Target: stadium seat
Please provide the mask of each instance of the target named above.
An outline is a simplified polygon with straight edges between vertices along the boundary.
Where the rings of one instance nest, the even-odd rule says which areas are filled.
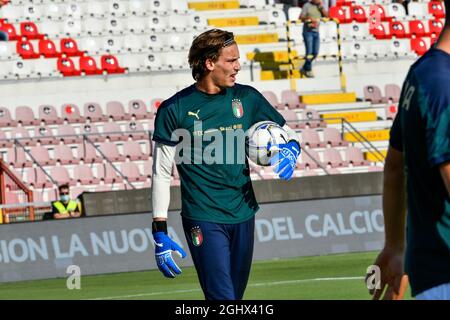
[[[134,100],[129,101],[128,106],[128,114],[129,114],[133,117],[138,120],[141,119],[151,119],[153,118],[153,114],[151,111],[147,110],[147,108],[145,104],[142,100],[138,99]]]
[[[18,40],[16,44],[16,49],[18,54],[24,59],[36,59],[40,57],[39,53],[36,52],[31,41],[27,40]]]
[[[364,159],[364,156],[360,148],[350,146],[345,149],[345,156],[346,162],[354,166],[366,166],[370,165],[370,162]]]
[[[28,160],[26,155],[24,149],[20,147],[12,147],[14,148],[9,148],[7,151],[7,155],[8,163],[14,167],[14,168],[18,168],[31,167],[33,162]]]
[[[75,2],[71,2],[66,6],[65,15],[66,15],[75,19],[80,19],[84,17],[83,6],[82,4],[79,4]]]
[[[364,99],[365,101],[369,101],[373,104],[378,104],[383,102],[383,97],[381,91],[379,87],[375,85],[367,85],[369,86],[364,86]]]
[[[49,19],[54,20],[61,20],[64,15],[65,12],[63,12],[63,7],[58,5],[59,4],[51,3],[46,3],[44,7],[44,12],[43,16]]]
[[[274,108],[282,110],[285,109],[284,105],[281,104],[278,99],[276,95],[273,91],[265,90],[266,91],[262,91],[261,93],[265,98]]]
[[[427,35],[427,34],[424,23],[422,21],[418,20],[412,20],[410,21],[409,22],[409,32],[412,38],[413,37],[423,37]]]
[[[123,154],[132,161],[141,160],[146,160],[149,158],[149,154],[143,152],[140,144],[136,141],[131,140],[125,142],[123,148]]]
[[[387,22],[392,20],[393,18],[388,16],[386,13],[386,10],[385,10],[383,5],[374,3],[371,7],[372,9],[372,6],[375,11],[376,12],[372,12],[370,9],[368,16],[371,16],[378,15],[381,21],[383,22]]]
[[[57,133],[59,140],[60,141],[66,144],[70,144],[81,143],[83,139],[78,135],[77,134],[74,127],[73,127],[69,124],[62,124],[64,125],[59,125],[57,128]]]
[[[134,121],[130,121],[130,122],[126,124],[125,129],[127,136],[134,140],[144,140],[149,138],[149,134],[148,133],[144,128],[141,122]]]
[[[303,129],[300,134],[301,134],[301,138],[300,140],[303,148],[307,146],[311,148],[321,148],[325,147],[325,145],[320,139],[318,132],[314,129]]]
[[[73,169],[73,176],[76,181],[81,183],[82,184],[98,184],[101,180],[95,177],[94,178],[93,172],[90,165],[85,164],[79,164],[81,165],[76,165]]]
[[[113,74],[124,73],[126,72],[126,68],[123,68],[119,66],[118,62],[116,57],[112,55],[103,55],[101,58],[101,69],[109,74]]]
[[[49,180],[47,176],[41,168],[37,167],[35,168],[27,168],[25,172],[25,182],[35,188],[48,188],[52,186],[52,184]]]
[[[123,162],[126,158],[124,155],[120,154],[116,144],[112,142],[104,142],[100,143],[99,148],[100,150],[107,159],[112,162]]]
[[[62,165],[71,164],[75,164],[79,162],[79,160],[75,157],[74,157],[72,149],[68,146],[64,144],[59,145],[55,146],[54,150],[54,154],[53,158],[54,160]]]
[[[21,202],[17,193],[13,191],[7,190],[7,189],[3,192],[5,192],[5,204],[16,204],[21,203]]]
[[[140,172],[138,167],[136,163],[132,162],[125,162],[121,164],[120,169],[123,175],[131,182],[143,182],[147,180],[147,177],[143,176]]]
[[[281,95],[281,105],[287,106],[289,110],[290,109],[296,109],[305,108],[305,104],[301,103],[300,100],[298,93],[294,90],[282,90]]]
[[[50,174],[57,184],[58,185],[68,184],[71,186],[77,185],[75,180],[70,178],[69,174],[66,168],[62,166],[54,166],[50,168]]]
[[[61,54],[65,55],[67,57],[79,57],[84,55],[84,52],[79,50],[78,47],[77,43],[74,39],[70,38],[64,38],[60,40],[60,48]]]
[[[106,138],[103,134],[99,133],[99,131],[97,127],[92,123],[87,123],[80,127],[81,131],[81,134],[86,135],[87,138],[91,141],[96,143],[99,142],[103,142],[107,139]]]
[[[108,12],[105,2],[101,1],[88,1],[86,5],[86,12],[89,16],[97,18],[104,18],[106,13]]]
[[[34,129],[33,141],[42,145],[49,145],[58,144],[58,140],[56,139],[55,139],[54,135],[50,126],[35,126]]]
[[[85,118],[81,116],[80,111],[77,105],[69,103],[64,103],[66,104],[61,105],[61,118],[62,118],[69,123],[83,123],[85,122]]]
[[[149,3],[148,1],[134,0],[130,0],[129,2],[128,11],[133,15],[138,16],[142,16],[147,14],[148,11],[149,13]]]
[[[63,21],[62,30],[63,34],[68,37],[76,38],[81,36],[83,28],[82,25],[81,20],[73,19],[74,18],[70,18],[68,19]]]
[[[26,5],[22,7],[23,11],[22,12],[22,18],[28,20],[36,21],[40,21],[42,17],[42,13],[40,8],[41,7],[37,5],[32,3],[25,3]]]
[[[131,116],[130,114],[125,112],[125,109],[122,103],[118,101],[108,101],[106,105],[106,113],[107,117],[115,121],[127,120],[131,120]]]
[[[343,167],[347,167],[348,166],[348,162],[343,160],[338,150],[333,148],[328,148],[324,150],[323,155],[323,163],[327,165],[331,166],[331,168]]]
[[[313,128],[326,127],[326,123],[321,119],[319,114],[317,110],[313,109],[309,109],[307,108],[302,110],[301,115],[302,122],[300,122],[310,128]]]
[[[56,110],[54,106],[50,105],[40,105],[38,109],[39,119],[47,125],[50,124],[62,124],[64,121],[58,115]]]
[[[279,110],[279,113],[283,116],[286,121],[286,124],[290,126],[290,127],[294,129],[297,128],[301,128],[299,129],[305,128],[305,124],[303,122],[299,122],[299,120],[297,116],[297,113],[294,111],[288,109],[286,110]]]
[[[20,144],[24,145],[25,146],[29,146],[36,145],[36,141],[32,139],[28,131],[25,127],[13,127],[11,130],[10,134],[12,139],[19,139]]]
[[[98,164],[96,165],[97,173],[97,178],[104,181],[105,185],[107,183],[119,183],[123,182],[123,178],[122,177],[118,175],[117,171],[108,163],[101,163],[103,164]]]
[[[417,38],[409,40],[411,44],[411,48],[417,55],[421,56],[429,49],[427,44],[423,38]]]
[[[17,122],[16,121],[12,119],[11,114],[8,108],[2,107],[0,107],[0,127],[13,127],[17,126]]]
[[[371,29],[370,30],[370,34],[372,34],[375,38],[379,40],[386,39],[391,39],[392,37],[386,30],[383,24],[381,23],[375,27]]]
[[[442,22],[442,21],[435,19],[437,20],[430,20],[428,21],[429,33],[431,35],[433,35],[437,37],[439,36],[444,26]]]
[[[354,5],[350,7],[350,18],[351,20],[356,22],[363,23],[367,22],[367,16],[365,11],[363,7],[359,5]]]
[[[13,141],[12,143],[11,139],[8,139],[4,131],[0,130],[0,148],[11,148],[13,145]]]
[[[339,20],[340,23],[347,23],[351,22],[351,19],[349,9],[345,7],[332,6],[329,10],[329,16],[330,18]]]
[[[40,55],[46,58],[57,58],[61,56],[61,53],[57,51],[56,47],[53,41],[49,39],[41,39],[38,44],[39,52]]]
[[[48,20],[44,20],[44,21],[40,23],[40,27],[41,33],[47,37],[52,39],[61,37],[62,33],[62,26],[63,28],[62,22]]]
[[[62,75],[67,77],[72,76],[79,76],[81,75],[81,71],[77,69],[76,68],[74,63],[73,60],[67,57],[60,57],[62,58],[58,58],[57,65],[58,70]]]
[[[83,111],[83,117],[91,122],[104,122],[108,120],[108,118],[103,112],[101,107],[99,103],[93,102],[89,102],[84,104]]]
[[[34,22],[26,21],[28,22],[24,22],[20,23],[20,27],[21,37],[26,39],[29,40],[43,39],[45,35],[40,34],[37,27]]]
[[[308,150],[303,150],[300,156],[300,161],[297,162],[297,168],[303,170],[307,168],[312,169],[320,168],[319,167],[318,163],[321,163],[320,157],[318,153],[315,151],[311,149],[306,149]]]
[[[445,9],[442,1],[430,1],[428,4],[428,12],[433,15],[436,19],[440,19],[445,18]]]
[[[33,111],[30,107],[26,106],[20,106],[15,108],[15,118],[17,122],[23,126],[27,126],[32,125],[32,126],[39,125],[40,121],[36,119]]]
[[[14,41],[19,40],[20,37],[19,36],[13,24],[9,23],[3,23],[0,27],[0,31],[3,31],[7,33],[9,41]]]
[[[126,30],[135,35],[141,34],[145,33],[146,27],[146,18],[140,17],[135,17],[131,18],[126,19]]]
[[[427,3],[421,2],[416,2],[410,1],[408,4],[408,15],[413,18],[416,19],[427,19],[429,15],[431,16],[428,12],[428,8]]]
[[[406,12],[405,8],[402,4],[398,3],[392,3],[387,6],[387,11],[386,13],[388,17],[393,17],[398,20],[404,19],[406,16]]]
[[[97,64],[94,58],[89,56],[81,56],[79,60],[81,74],[84,75],[100,75],[104,72],[102,70],[98,69]]]
[[[36,146],[31,146],[29,151],[31,155],[34,159],[32,159],[32,160],[37,162],[39,165],[44,166],[53,166],[57,163],[56,162],[55,160],[51,159],[48,151],[44,146],[38,145]]]
[[[83,24],[84,30],[86,30],[87,34],[93,36],[99,36],[103,35],[107,33],[105,21],[104,20],[100,20],[89,18],[85,20],[84,19]]]
[[[406,38],[410,36],[406,31],[405,27],[401,21],[391,21],[389,24],[389,31],[392,36],[398,38]]]
[[[110,14],[117,17],[123,17],[127,15],[128,9],[127,7],[128,1],[122,1],[112,0],[114,1],[109,1],[109,6],[108,4],[109,12]]]
[[[398,85],[394,84],[386,84],[385,87],[385,94],[384,99],[383,101],[387,103],[387,102],[391,102],[395,103],[399,102],[401,92],[401,88]]]
[[[102,162],[102,159],[100,155],[101,154],[97,155],[97,151],[95,147],[90,143],[86,142],[79,145],[77,145],[77,151],[78,159],[83,160],[85,164],[90,163],[98,163]]]
[[[343,140],[341,134],[339,130],[335,128],[328,127],[323,129],[323,140],[324,142],[332,147],[343,146],[347,146],[348,142]]]
[[[125,26],[123,19],[114,18],[114,17],[106,21],[105,28],[107,33],[114,35],[123,35],[126,29]]]
[[[152,169],[153,165],[153,158],[149,158],[148,160],[144,161],[143,166],[143,175],[148,178],[152,178],[151,177],[153,173]]]
[[[119,124],[115,122],[108,122],[103,125],[103,136],[104,136],[111,141],[127,141],[128,139],[127,135],[123,134],[121,128]]]

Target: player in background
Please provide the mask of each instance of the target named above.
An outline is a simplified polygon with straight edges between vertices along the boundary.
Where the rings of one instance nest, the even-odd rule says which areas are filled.
[[[450,299],[450,87],[450,16],[447,15],[445,26],[436,45],[411,66],[403,86],[399,106],[399,110],[391,129],[391,134],[384,172],[383,206],[385,225],[385,246],[374,263],[380,267],[381,275],[381,287],[370,291],[374,299],[380,299],[385,289],[384,299],[392,299],[399,293],[402,276],[406,272],[410,282],[412,293],[417,299]],[[445,0],[446,11],[450,12],[450,0]]]
[[[155,254],[158,267],[166,277],[172,278],[182,272],[172,259],[172,250],[184,257],[187,253],[167,236],[167,217],[170,198],[170,183],[172,168],[180,138],[173,140],[172,135],[177,130],[183,129],[189,133],[189,139],[197,137],[217,139],[217,133],[226,140],[225,133],[230,130],[246,131],[255,123],[266,120],[274,121],[288,131],[290,140],[279,146],[279,156],[271,161],[276,165],[274,169],[282,179],[291,179],[300,151],[297,135],[286,124],[284,119],[255,88],[234,83],[240,68],[238,47],[231,32],[213,29],[195,37],[189,52],[189,62],[195,83],[166,100],[159,106],[155,121],[152,187],[153,219],[152,229],[155,242]],[[247,283],[252,262],[254,238],[254,216],[259,208],[252,187],[248,162],[244,153],[243,162],[223,163],[177,163],[181,185],[182,207],[181,213],[184,232],[205,298],[209,300],[233,300],[242,299]],[[238,147],[233,141],[233,151],[226,147],[227,143],[222,144],[223,159],[232,151],[235,155]],[[200,150],[192,142],[192,154],[196,151],[203,155],[208,143],[201,143]],[[196,127],[200,122],[202,129]]]

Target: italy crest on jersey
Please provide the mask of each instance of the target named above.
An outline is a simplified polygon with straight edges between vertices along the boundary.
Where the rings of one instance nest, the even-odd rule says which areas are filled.
[[[191,229],[191,234],[192,242],[195,246],[199,246],[201,245],[203,241],[203,237],[202,232],[199,226],[197,226]]]
[[[244,112],[242,102],[239,100],[241,99],[233,99],[232,102],[232,107],[233,113],[236,118],[240,118],[243,116]]]

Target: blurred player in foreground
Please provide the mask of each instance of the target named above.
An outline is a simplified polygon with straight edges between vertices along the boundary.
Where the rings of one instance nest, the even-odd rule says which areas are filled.
[[[447,15],[446,24],[436,45],[415,63],[411,67],[403,86],[398,113],[393,123],[384,173],[383,205],[385,224],[385,246],[374,263],[380,267],[381,275],[381,287],[370,291],[374,299],[380,299],[386,289],[383,299],[393,299],[401,293],[401,280],[404,273],[408,275],[413,296],[419,299],[450,299],[450,86],[450,15]],[[445,0],[446,11],[450,13],[450,0]]]
[[[222,144],[213,152],[219,161],[231,154],[237,155],[239,146],[233,140],[230,146],[227,136],[229,132],[239,130],[243,132],[259,121],[269,120],[277,123],[289,132],[289,141],[278,146],[279,151],[274,170],[283,179],[288,180],[292,176],[300,150],[296,135],[286,124],[283,118],[258,91],[250,86],[235,84],[236,76],[240,70],[238,47],[231,32],[214,29],[205,32],[194,39],[189,52],[189,61],[195,83],[166,100],[159,107],[155,121],[152,187],[153,219],[152,227],[155,243],[155,254],[158,267],[166,277],[172,278],[182,272],[172,258],[172,250],[184,257],[187,253],[167,236],[167,216],[170,198],[170,182],[173,163],[175,158],[180,177],[182,201],[182,219],[184,231],[205,298],[209,300],[233,300],[242,299],[248,280],[253,254],[255,214],[259,208],[252,187],[248,162],[244,155],[241,162],[236,160],[206,163],[206,158],[195,161],[195,155],[208,153],[209,142],[222,140]],[[190,156],[191,163],[177,160],[178,150],[181,141],[193,147],[190,151],[184,150],[183,157]],[[181,129],[189,134],[182,139],[172,136]],[[195,138],[201,138],[200,145],[196,145]]]

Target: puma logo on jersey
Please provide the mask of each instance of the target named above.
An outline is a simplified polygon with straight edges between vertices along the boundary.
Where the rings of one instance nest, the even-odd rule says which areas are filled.
[[[198,115],[200,111],[200,109],[198,109],[196,113],[190,111],[188,112],[188,116],[193,116],[197,118],[197,120],[201,120],[200,119]]]

